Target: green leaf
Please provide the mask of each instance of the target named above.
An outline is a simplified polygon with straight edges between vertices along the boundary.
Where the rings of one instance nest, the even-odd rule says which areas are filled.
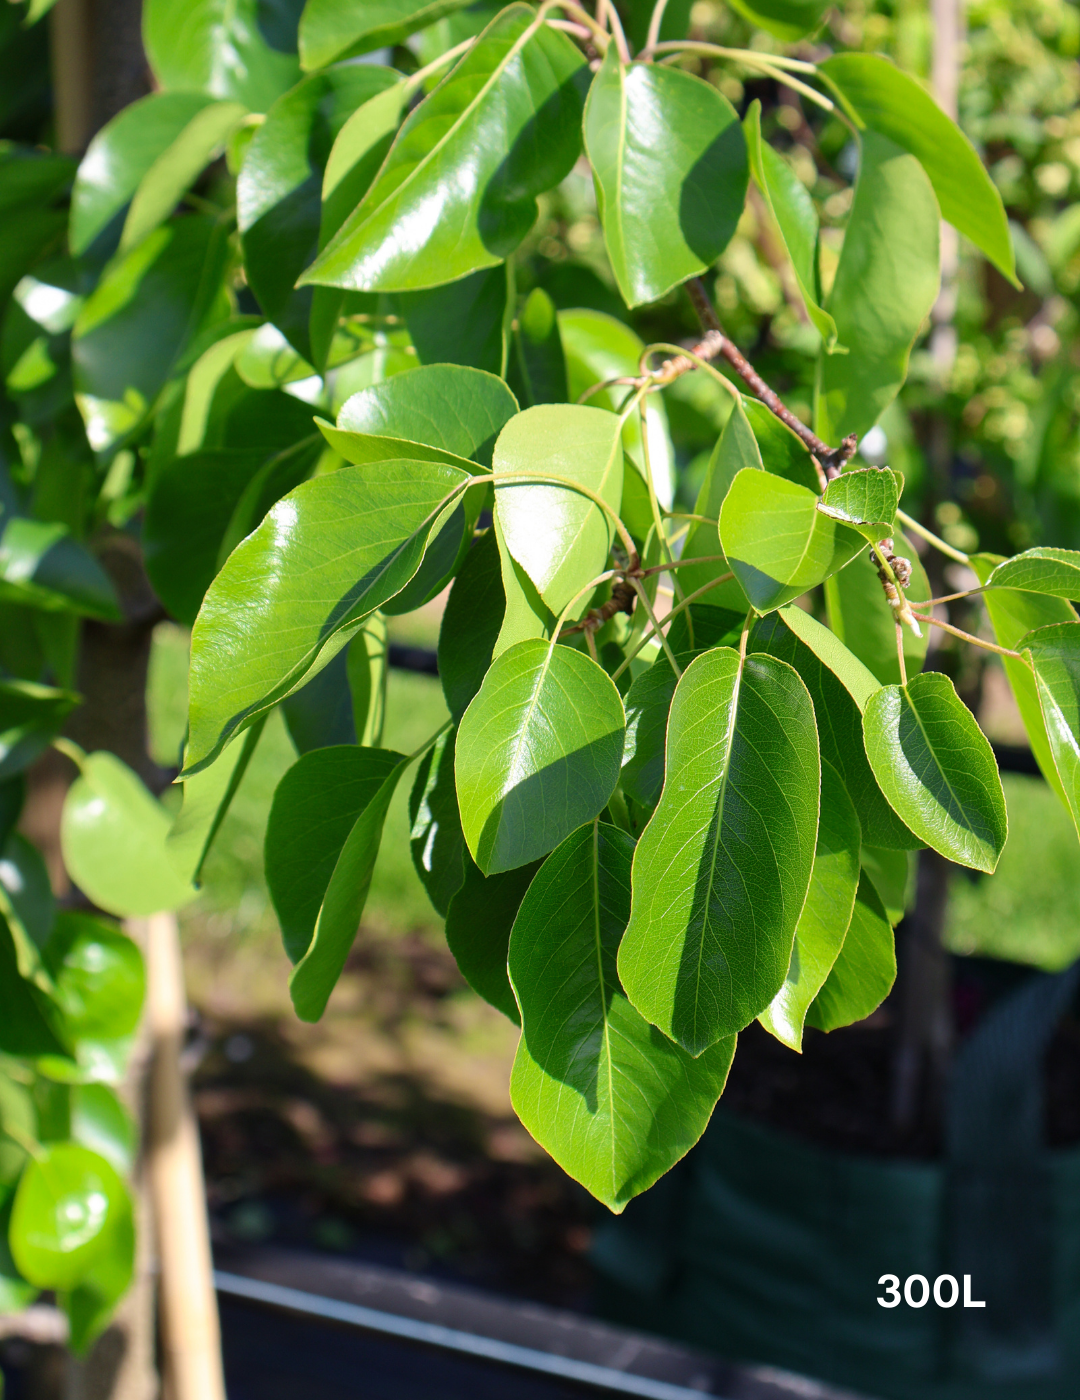
[[[665,769],[665,744],[668,716],[678,680],[665,654],[661,655],[656,662],[633,681],[624,701],[627,718],[622,769],[619,786],[628,797],[649,810],[657,804],[663,786]],[[678,652],[675,658],[683,669],[694,659],[694,653]]]
[[[1075,621],[1077,615],[1070,603],[1060,598],[995,587],[982,595],[998,645],[1015,650],[1018,643],[1028,632],[1057,623]],[[1002,656],[1002,662],[1025,727],[1033,753],[1045,778],[1064,804],[1068,805],[1057,771],[1043,718],[1033,671],[1022,660]],[[970,555],[969,562],[982,584],[987,582],[995,566],[1001,562],[999,555]]]
[[[0,914],[0,1052],[20,1057],[67,1056],[68,1048],[59,1037],[54,1022],[58,1020],[53,1006],[40,990],[22,975],[15,939],[6,920]]]
[[[46,958],[55,981],[55,1000],[63,1012],[65,1030],[79,1045],[79,1062],[94,1068],[125,1057],[128,1046],[124,1043],[137,1029],[145,995],[146,979],[142,955],[133,940],[113,925],[91,915],[61,911],[46,949]]]
[[[836,344],[837,334],[834,319],[821,307],[817,268],[819,223],[812,196],[786,160],[761,138],[761,101],[754,99],[743,122],[750,170],[777,227],[793,268],[797,285],[811,322],[820,333],[828,351],[832,351]]]
[[[14,680],[0,680],[0,782],[25,769],[48,747],[68,716],[80,702],[80,698],[71,692],[30,681]]]
[[[950,679],[939,672],[926,672],[911,679],[906,686],[884,686],[869,700],[863,717],[866,752],[880,788],[903,821],[921,840],[952,861],[992,874],[1007,837],[1007,813],[997,768],[990,745],[975,719],[957,695]]]
[[[83,1084],[71,1089],[71,1135],[73,1140],[103,1157],[122,1175],[128,1174],[133,1168],[138,1147],[138,1135],[135,1123],[112,1089],[103,1084]]]
[[[340,652],[305,685],[281,702],[281,711],[293,745],[301,756],[321,747],[357,744],[358,740],[355,725],[353,700],[348,679],[348,652],[355,644],[355,638],[349,648]]]
[[[1046,734],[1056,770],[1069,812],[1080,836],[1080,622],[1071,621],[1041,628],[1028,634],[1019,644],[1019,649],[1030,659]]]
[[[431,365],[400,373],[349,398],[338,415],[336,435],[325,434],[347,461],[368,462],[411,455],[414,444],[422,444],[436,451],[431,460],[444,460],[460,466],[471,462],[490,468],[496,440],[503,427],[518,412],[518,404],[501,378],[477,369],[458,365]]]
[[[192,634],[189,746],[185,777],[208,765],[236,733],[299,686],[349,641],[366,617],[402,590],[419,568],[429,538],[449,494],[466,478],[450,465],[399,460],[343,469],[302,484],[276,505],[255,532],[234,550],[207,592]]]
[[[236,99],[254,112],[266,112],[278,96],[296,83],[301,75],[296,50],[297,5],[268,5],[251,0],[147,0],[143,10],[143,42],[157,85],[167,91],[204,92],[216,97]]]
[[[312,307],[312,289],[294,290],[297,278],[314,258],[320,245],[323,171],[335,140],[357,107],[401,81],[392,68],[351,64],[307,77],[275,102],[248,146],[237,181],[237,217],[243,245],[245,274],[262,310],[308,361],[313,358],[309,329]]]
[[[446,702],[455,723],[459,723],[466,709],[480,688],[491,662],[505,610],[498,545],[494,530],[488,530],[470,549],[455,579],[446,604],[440,629],[438,649],[438,669]]]
[[[566,364],[555,305],[543,288],[537,287],[532,290],[521,308],[514,336],[514,354],[512,362],[512,379],[520,388],[519,396],[525,406],[566,402],[569,398]]]
[[[353,705],[353,724],[357,742],[366,747],[377,747],[381,743],[386,711],[389,650],[387,622],[383,615],[376,613],[366,619],[346,650],[346,669]]]
[[[860,828],[858,818],[836,768],[823,759],[819,823],[811,882],[796,929],[786,980],[759,1020],[766,1030],[796,1051],[802,1051],[803,1028],[811,1005],[822,989],[842,948],[853,911],[860,877]]]
[[[181,138],[192,122],[208,109],[235,108],[235,104],[219,104],[207,95],[190,92],[155,93],[128,105],[95,135],[79,165],[72,192],[69,238],[73,255],[80,256],[129,204],[145,177],[154,169],[165,170],[159,163]],[[197,169],[178,188],[173,205],[197,174]],[[136,240],[128,239],[126,247]]]
[[[76,1355],[83,1355],[106,1326],[116,1305],[130,1286],[134,1273],[135,1251],[135,1234],[133,1208],[128,1194],[126,1189],[111,1212],[107,1228],[108,1240],[100,1254],[74,1289],[58,1297],[58,1301],[69,1320],[69,1345]]]
[[[904,849],[919,845],[918,839],[903,825],[882,794],[867,760],[863,743],[862,713],[871,695],[879,688],[879,682],[831,631],[798,606],[789,606],[758,621],[751,630],[747,645],[750,652],[766,652],[794,667],[807,687],[815,708],[822,759],[830,763],[839,773],[859,818],[863,840],[875,846]]]
[[[879,894],[890,925],[894,926],[900,922],[911,902],[914,893],[909,888],[913,883],[913,858],[907,852],[873,847],[863,844],[860,855],[863,870]]]
[[[542,17],[521,3],[503,10],[450,72],[406,120],[367,196],[300,280],[356,290],[402,291],[437,285],[499,263],[516,248],[536,220],[536,197],[567,176],[580,152],[584,57],[566,36],[547,27]],[[542,121],[544,141],[533,134]],[[433,200],[437,201],[439,218],[432,220]]]
[[[114,1168],[103,1157],[73,1142],[44,1145],[28,1164],[17,1187],[9,1233],[12,1255],[21,1273],[38,1287],[65,1290],[76,1287],[108,1246],[117,1218],[123,1214],[128,1195]]]
[[[810,883],[816,837],[820,776],[818,743],[812,702],[795,670],[770,656],[749,656],[744,662],[733,648],[717,648],[696,659],[684,673],[675,694],[668,723],[666,779],[657,811],[641,836],[634,860],[632,917],[619,953],[619,975],[631,1001],[644,1016],[694,1055],[742,1028],[766,1008],[785,981],[798,917]]]
[[[0,1190],[0,1309],[6,1314],[19,1312],[33,1302],[39,1290],[22,1278],[11,1256],[8,1242],[11,1210],[14,1198],[14,1186],[1,1185]]]
[[[12,928],[16,928],[38,950],[44,947],[55,919],[55,902],[45,862],[35,846],[18,831],[10,833],[0,850],[0,910]],[[27,949],[28,956],[33,957],[32,949]]]
[[[613,43],[591,85],[584,118],[585,144],[596,184],[598,209],[614,276],[628,307],[654,301],[679,284],[707,269],[727,246],[743,213],[748,179],[746,145],[736,112],[715,87],[680,69],[651,64],[623,65]]]
[[[623,747],[624,711],[617,689],[603,671],[585,655],[570,648],[528,639],[510,648],[495,660],[461,722],[457,741],[456,772],[461,821],[470,853],[484,874],[515,868],[547,854],[576,828],[599,814],[617,784]]]
[[[916,157],[923,166],[937,197],[943,217],[980,248],[1002,273],[1017,286],[1014,254],[1002,199],[970,141],[927,92],[921,83],[884,57],[860,52],[835,55],[819,65],[818,71],[831,82],[864,123]]]
[[[183,802],[166,838],[167,853],[180,877],[198,888],[203,866],[246,770],[264,728],[265,716],[246,731],[243,743],[232,747],[207,768],[182,782]]]
[[[751,604],[761,613],[785,604],[842,569],[864,545],[860,535],[817,510],[818,497],[808,489],[765,472],[744,468],[738,472],[725,498],[720,515],[719,537],[729,564]]]
[[[814,30],[819,24],[828,5],[828,0],[731,0],[733,8],[758,27],[766,30],[785,42],[794,42]]]
[[[337,746],[310,751],[287,771],[275,791],[265,836],[265,866],[270,894],[280,924],[286,953],[297,964],[309,949],[318,922],[320,910],[340,856],[359,817],[376,800],[387,779],[397,772],[403,756],[390,750]]]
[[[892,987],[896,974],[895,948],[893,935],[880,898],[865,872],[860,878],[857,898],[842,948],[825,983],[807,1014],[806,1024],[827,1032],[863,1020],[880,1005]]]
[[[873,544],[892,537],[902,481],[898,481],[897,474],[888,468],[867,468],[844,472],[829,483],[816,507],[829,517],[849,526]]]
[[[558,1163],[610,1209],[620,1213],[629,1199],[648,1188],[692,1147],[701,1135],[723,1088],[735,1049],[734,1037],[727,1037],[695,1058],[666,1038],[634,1009],[623,991],[617,971],[618,948],[630,913],[633,840],[616,828],[595,821],[573,833],[550,856],[530,886],[515,921],[509,948],[509,973],[521,1008],[522,1030],[511,1078],[511,1100],[524,1125]]]
[[[535,481],[501,481],[513,474],[551,477],[585,487],[616,512],[622,500],[623,460],[620,420],[611,412],[582,405],[538,405],[513,417],[500,434],[494,452],[495,510],[502,536],[512,557],[521,565],[551,612],[559,615],[590,580],[605,570],[615,534],[611,518],[591,497],[572,488]],[[576,618],[588,609],[591,595],[584,593],[571,613]]]
[[[207,215],[189,215],[156,229],[139,244],[109,266],[79,314],[72,333],[72,352],[76,397],[91,445],[97,452],[106,450],[142,423],[185,348],[214,313],[229,253],[227,227]]]
[[[991,588],[1007,588],[1073,600],[1080,599],[1080,552],[1071,550],[1039,546],[998,564],[989,577],[988,583]]]
[[[405,319],[410,338],[422,365],[448,363],[474,367],[498,376],[505,373],[508,354],[508,269],[505,264],[476,272],[447,285],[422,290],[398,293],[395,299],[399,314]]]
[[[179,907],[194,898],[195,890],[176,873],[165,847],[171,818],[131,769],[110,753],[101,751],[83,757],[80,773],[66,795],[61,824],[61,840],[64,862],[75,884],[100,908],[122,917],[138,917]],[[122,861],[115,859],[118,851],[125,853]]]
[[[401,758],[358,816],[341,849],[321,905],[310,946],[293,971],[290,980],[290,992],[297,1015],[303,1020],[314,1021],[322,1015],[330,994],[340,975],[357,932],[370,885],[387,811],[399,780],[412,759]]]
[[[825,594],[830,628],[842,642],[882,684],[898,684],[900,679],[895,620],[879,579],[876,566],[868,550],[860,553],[852,563],[825,582]],[[912,604],[924,604],[932,595],[929,582],[918,555],[908,539],[899,531],[894,536],[894,554],[907,559],[912,566],[911,581],[904,593]],[[921,638],[905,625],[902,636],[906,672],[909,676],[921,672],[927,649],[926,627]]]
[[[806,446],[791,429],[773,414],[762,401],[743,393],[741,397],[742,407],[754,433],[765,470],[819,493],[820,489],[819,477]]]
[[[826,308],[834,318],[840,343],[849,349],[847,355],[819,355],[815,413],[816,431],[828,442],[838,442],[849,433],[861,434],[874,424],[905,381],[911,347],[938,294],[940,211],[929,181],[918,161],[886,137],[871,130],[862,133],[860,168],[842,250]]]
[[[0,252],[0,309],[5,306],[12,291],[28,271],[59,243],[67,220],[63,209],[56,206],[73,173],[73,162],[67,158],[19,148],[9,141],[0,151],[0,217],[3,221],[4,237]]]
[[[468,0],[401,0],[308,0],[300,20],[299,44],[302,67],[307,71],[378,49],[399,46],[412,35],[468,4]]]
[[[421,760],[409,802],[411,852],[414,866],[436,911],[445,918],[452,899],[464,882],[467,853],[458,810],[454,768],[455,730],[451,729],[442,734]]]
[[[109,577],[89,550],[72,538],[66,526],[54,521],[46,522],[20,516],[13,516],[0,523],[0,599],[50,611],[72,612],[106,621],[120,621],[121,614],[114,587]]]
[[[474,991],[516,1024],[520,1024],[520,1016],[507,971],[508,946],[514,921],[524,896],[541,864],[536,862],[511,870],[484,876],[466,851],[464,858],[464,883],[451,900],[446,917],[445,933],[448,945],[462,974]]]
[[[737,474],[744,469],[763,470],[763,464],[757,441],[740,399],[735,404],[709,460],[693,511],[711,520],[718,520],[724,500]],[[679,572],[679,582],[685,593],[690,593],[730,571],[730,567],[724,559],[717,526],[695,521],[690,526],[681,556],[685,559],[706,558],[713,562],[681,568]],[[733,580],[721,586],[710,595],[717,603],[745,611],[746,597],[738,583]]]

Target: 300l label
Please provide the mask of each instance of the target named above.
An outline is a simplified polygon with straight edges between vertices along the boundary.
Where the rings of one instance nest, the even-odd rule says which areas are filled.
[[[911,1308],[921,1308],[927,1305],[932,1295],[934,1303],[941,1308],[953,1308],[961,1297],[961,1288],[954,1276],[947,1274],[939,1275],[931,1285],[925,1276],[918,1274],[908,1276],[904,1282],[901,1295],[901,1282],[898,1276],[886,1273],[879,1278],[877,1286],[885,1288],[886,1292],[875,1300],[884,1308],[895,1308],[903,1301]],[[963,1277],[963,1308],[982,1308],[986,1306],[985,1301],[973,1300],[971,1290],[971,1276],[966,1273]]]

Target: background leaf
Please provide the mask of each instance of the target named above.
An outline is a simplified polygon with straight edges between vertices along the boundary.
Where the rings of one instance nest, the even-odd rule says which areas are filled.
[[[25,769],[47,748],[62,726],[65,719],[79,703],[79,697],[74,693],[29,681],[0,680],[0,782]]]
[[[305,70],[317,69],[350,57],[402,44],[413,34],[467,4],[467,0],[389,0],[308,0],[300,20],[299,41],[301,61]]]
[[[825,983],[807,1014],[807,1024],[823,1031],[828,1031],[863,1020],[880,1005],[892,987],[896,974],[895,949],[893,937],[881,900],[865,872],[860,879],[857,898],[842,948]]]
[[[1045,547],[1038,547],[1024,552],[997,565],[989,577],[990,587],[1007,588],[1074,600],[1080,598],[1080,551]]]
[[[510,367],[510,379],[523,406],[566,402],[569,398],[566,364],[555,305],[543,288],[535,287],[529,294],[520,311],[514,336],[514,352]]]
[[[507,970],[508,946],[514,921],[523,898],[541,864],[536,861],[512,870],[484,876],[466,850],[464,858],[464,884],[450,901],[445,928],[447,942],[461,972],[473,990],[516,1024],[520,1024],[520,1015]]]
[[[1031,661],[1044,725],[1054,763],[1070,814],[1080,836],[1080,622],[1065,622],[1029,633],[1019,644],[1021,650]]]
[[[451,729],[442,734],[421,760],[409,801],[410,841],[414,866],[437,912],[445,917],[452,899],[464,882],[467,853],[458,810],[454,768],[455,730]]]
[[[439,635],[438,658],[439,675],[448,708],[455,723],[459,723],[469,704],[479,689],[490,665],[505,611],[498,543],[493,528],[473,543],[456,576],[446,603]]]
[[[506,265],[497,265],[474,273],[444,286],[398,293],[395,299],[400,314],[404,317],[413,346],[422,365],[445,363],[472,366],[498,376],[505,375],[508,358],[508,271]]]
[[[828,7],[828,0],[731,0],[732,6],[755,25],[766,30],[785,42],[793,42],[811,32],[820,22],[823,14]]]

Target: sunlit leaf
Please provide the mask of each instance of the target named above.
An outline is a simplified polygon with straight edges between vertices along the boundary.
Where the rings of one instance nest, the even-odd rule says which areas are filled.
[[[299,43],[302,66],[309,71],[361,54],[402,44],[413,34],[467,4],[468,0],[382,0],[311,0],[304,7],[299,29]]]
[[[1018,647],[1031,661],[1044,724],[1057,774],[1074,824],[1080,835],[1080,622],[1067,622],[1038,629],[1021,640]]]
[[[843,473],[828,484],[817,506],[821,512],[857,531],[873,544],[893,536],[896,511],[902,484],[891,469],[865,468]]]
[[[1080,599],[1080,551],[1045,547],[1039,547],[1024,552],[999,564],[990,575],[988,585],[994,588],[1007,588],[1073,600]]]

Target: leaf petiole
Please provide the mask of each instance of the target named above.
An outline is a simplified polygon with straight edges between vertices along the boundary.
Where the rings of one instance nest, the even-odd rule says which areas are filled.
[[[1017,651],[1002,647],[957,628],[946,622],[931,615],[913,612],[913,616],[917,617],[920,621],[926,622],[978,647],[998,654],[1021,660],[1031,668],[1031,664],[1025,655]]]
[[[917,534],[944,554],[956,561],[965,565],[969,563],[969,556],[965,553],[952,547],[913,517],[898,509],[896,513],[896,519],[907,529]]]

